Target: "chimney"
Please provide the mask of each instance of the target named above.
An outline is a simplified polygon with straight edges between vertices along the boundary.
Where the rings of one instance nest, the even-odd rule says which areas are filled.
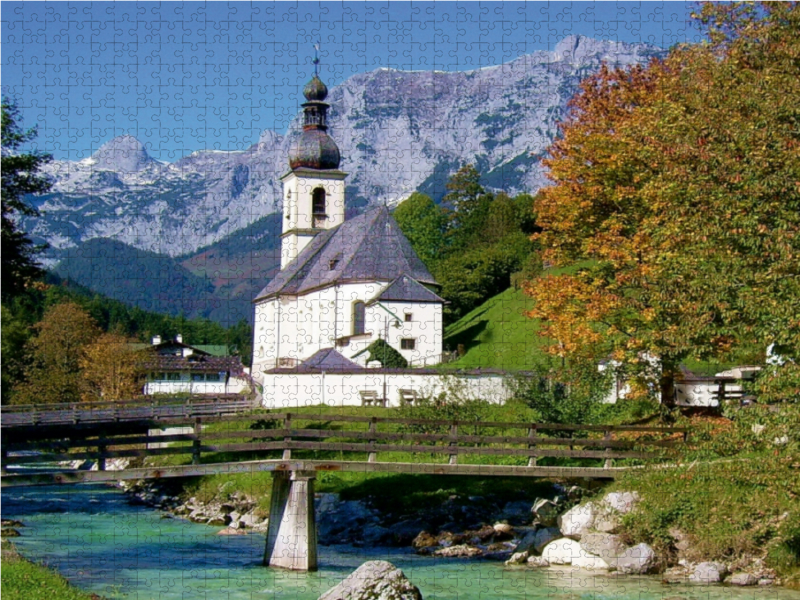
[[[182,334],[177,334],[175,339],[177,343],[183,343],[183,338]]]
[[[152,344],[155,345],[161,344],[162,340],[160,335],[157,335],[152,338]]]

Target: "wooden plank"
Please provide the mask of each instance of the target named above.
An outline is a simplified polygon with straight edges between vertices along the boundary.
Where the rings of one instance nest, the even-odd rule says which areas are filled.
[[[202,465],[184,465],[165,467],[127,469],[123,471],[80,471],[18,474],[10,473],[0,478],[0,486],[5,487],[102,482],[143,479],[157,479],[179,477],[193,477],[221,473],[249,473],[277,471],[342,471],[421,474],[452,475],[554,478],[564,479],[575,478],[615,479],[625,473],[626,468],[567,467],[536,467],[501,465],[453,465],[433,463],[389,463],[358,461],[335,461],[303,460],[299,461],[264,460]]]

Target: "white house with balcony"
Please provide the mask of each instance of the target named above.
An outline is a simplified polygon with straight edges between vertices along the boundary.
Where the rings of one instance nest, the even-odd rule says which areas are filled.
[[[173,340],[154,336],[152,342],[152,353],[146,364],[147,378],[143,391],[144,395],[176,394],[207,395],[238,394],[247,392],[250,386],[246,372],[239,356],[230,356],[226,346],[192,346],[183,342],[183,336],[179,335]]]

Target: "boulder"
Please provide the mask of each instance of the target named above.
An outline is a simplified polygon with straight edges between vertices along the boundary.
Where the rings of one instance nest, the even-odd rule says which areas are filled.
[[[426,550],[439,545],[438,538],[427,531],[421,531],[412,542],[412,546],[418,551]]]
[[[512,526],[507,523],[502,523],[498,522],[493,525],[493,529],[495,533],[494,539],[497,541],[508,540],[513,539],[514,530],[513,526]]]
[[[422,596],[418,588],[409,581],[402,571],[389,562],[380,560],[366,562],[339,584],[320,596],[318,600],[422,600]]]
[[[543,525],[547,527],[552,527],[556,525],[558,514],[558,506],[550,500],[546,499],[537,499],[531,510],[536,520]]]
[[[608,509],[600,511],[594,521],[592,528],[597,531],[609,534],[617,533],[620,529],[622,524],[619,514]]]
[[[549,567],[550,565],[549,561],[541,556],[530,556],[527,561],[527,565],[531,567]]]
[[[8,527],[4,527],[0,532],[0,537],[4,538],[8,538],[19,537],[21,535],[19,531],[13,528]]]
[[[656,555],[652,548],[646,544],[642,543],[635,546],[630,547],[617,557],[616,563],[616,567],[619,572],[625,574],[644,574],[655,568],[656,564]]]
[[[742,586],[753,586],[759,584],[759,579],[754,574],[741,572],[733,574],[728,581],[731,585]]]
[[[621,515],[624,515],[630,513],[641,498],[637,492],[612,492],[605,495],[602,500],[602,503]]]
[[[585,569],[596,570],[609,570],[611,565],[602,558],[588,553],[582,549],[581,549],[577,556],[574,556],[571,563],[573,567],[577,567]]]
[[[18,520],[8,519],[2,519],[2,522],[0,523],[3,528],[8,527],[23,527],[25,526],[22,522]]]
[[[496,517],[499,520],[504,520],[514,525],[522,525],[530,522],[530,505],[529,501],[515,501],[506,503],[502,510]]]
[[[549,543],[562,537],[561,532],[558,528],[552,527],[537,530],[532,546],[536,552],[541,553],[543,550]]]
[[[727,568],[720,563],[714,562],[703,562],[695,566],[694,571],[690,574],[689,579],[690,583],[707,584],[720,583],[727,572]]]
[[[669,535],[674,540],[673,545],[680,555],[684,553],[690,548],[690,541],[688,535],[683,532],[675,527],[673,527],[668,530]]]
[[[460,544],[444,548],[441,548],[432,553],[434,556],[443,557],[473,557],[481,555],[482,551],[478,548],[464,544]]]
[[[529,557],[529,553],[526,551],[521,552],[517,552],[512,555],[505,563],[507,565],[517,565],[526,563]]]
[[[543,550],[541,558],[549,564],[568,565],[585,569],[608,570],[610,567],[608,563],[598,556],[593,555],[585,551],[577,541],[567,538],[562,538],[548,544]]]
[[[617,558],[623,554],[627,548],[620,536],[606,533],[597,533],[593,532],[584,534],[580,541],[581,548],[590,554],[601,558],[612,567],[616,568]]]
[[[563,536],[577,540],[579,540],[583,534],[593,526],[597,511],[596,507],[592,502],[582,505],[578,505],[558,517],[557,522]]]
[[[544,547],[541,557],[550,564],[563,565],[572,564],[573,557],[578,556],[581,551],[580,544],[576,541],[569,538],[561,538],[550,543]]]
[[[227,527],[217,532],[217,535],[225,536],[238,535],[246,535],[246,531],[242,529],[238,529],[231,527]]]

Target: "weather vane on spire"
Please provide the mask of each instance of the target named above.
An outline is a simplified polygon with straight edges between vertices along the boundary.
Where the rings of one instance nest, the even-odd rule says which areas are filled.
[[[321,42],[316,43],[318,44],[314,44],[315,54],[313,61],[314,66],[315,70],[315,76],[319,76],[319,66],[320,62],[319,55],[320,46]]]

